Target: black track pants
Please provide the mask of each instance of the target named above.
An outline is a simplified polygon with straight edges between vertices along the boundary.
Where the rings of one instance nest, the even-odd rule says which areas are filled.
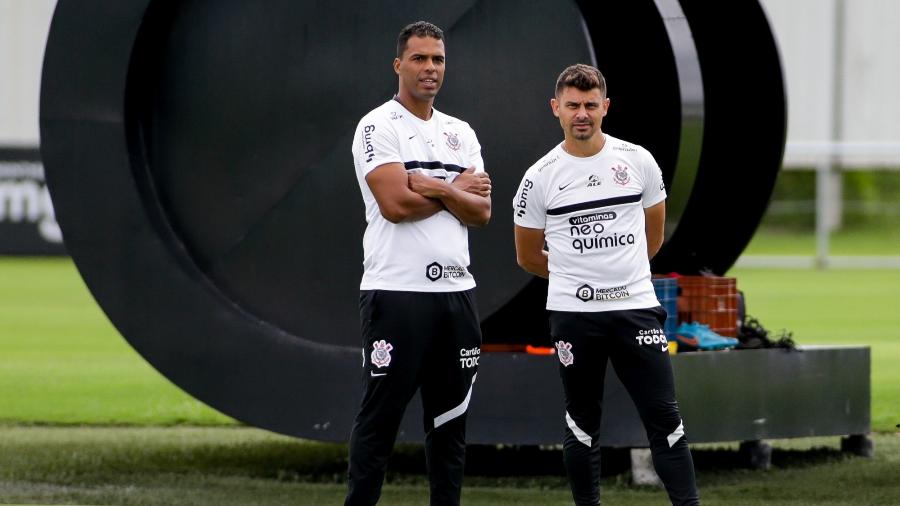
[[[570,312],[550,312],[551,331],[560,359],[560,371],[566,398],[564,457],[574,500],[577,505],[599,505],[600,456],[599,437],[605,369],[608,360],[633,400],[647,433],[655,469],[663,482],[673,505],[695,505],[699,503],[692,460],[675,396],[674,379],[666,341],[662,329],[665,313],[662,307],[646,309],[586,313]]]
[[[350,441],[349,490],[345,505],[372,505],[378,503],[386,468],[406,406],[420,387],[424,413],[425,446],[432,505],[459,505],[465,454],[465,424],[467,407],[472,394],[480,354],[481,334],[473,290],[458,292],[429,293],[374,290],[360,292],[360,310],[364,346],[363,353],[364,395],[353,427]]]

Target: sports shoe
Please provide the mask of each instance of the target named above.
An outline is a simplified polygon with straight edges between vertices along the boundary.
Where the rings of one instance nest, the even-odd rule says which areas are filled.
[[[690,323],[682,323],[676,330],[676,340],[684,351],[692,349],[695,350],[715,350],[731,348],[738,344],[738,340],[733,338],[721,336],[712,331],[707,325],[696,322]]]
[[[681,352],[695,351],[699,349],[700,343],[699,338],[693,335],[693,328],[692,324],[682,323],[676,329],[674,336],[674,341],[678,343],[678,346]]]
[[[757,319],[747,315],[740,326],[737,337],[740,343],[737,348],[742,349],[777,348],[783,348],[789,350],[797,350],[796,344],[792,338],[792,332],[785,330],[781,330],[779,335],[775,336],[775,341],[768,330],[767,331]]]

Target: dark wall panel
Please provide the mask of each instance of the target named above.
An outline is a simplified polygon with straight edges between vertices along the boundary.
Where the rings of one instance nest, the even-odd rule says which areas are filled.
[[[358,118],[396,93],[397,79],[392,69],[396,32],[411,19],[427,17],[446,29],[449,70],[435,107],[467,120],[478,132],[488,170],[494,175],[494,218],[489,229],[472,233],[472,269],[479,283],[481,313],[492,314],[528,282],[528,277],[514,263],[512,238],[509,206],[522,172],[558,140],[559,130],[548,106],[556,76],[569,62],[590,60],[590,50],[575,3],[544,1],[451,2],[436,8],[417,2],[396,2],[386,9],[374,3],[336,12],[325,4],[288,1],[270,2],[263,11],[255,4],[235,0],[217,2],[213,10],[203,1],[152,4],[141,31],[129,86],[132,128],[139,130],[153,184],[166,216],[202,271],[235,302],[293,334],[337,344],[357,344],[354,293],[361,277],[363,210],[349,149]],[[348,315],[337,320],[323,315]]]
[[[556,75],[571,62],[596,62],[608,77],[612,104],[605,128],[612,134],[647,146],[659,160],[670,193],[670,235],[654,266],[661,271],[727,270],[749,240],[769,197],[784,143],[784,100],[780,63],[768,25],[756,0],[743,0],[707,8],[692,0],[529,1],[369,2],[344,8],[321,2],[274,0],[262,4],[235,0],[59,0],[47,46],[41,101],[42,155],[66,245],[95,297],[127,341],[168,378],[206,403],[250,424],[304,437],[333,440],[346,439],[359,392],[357,290],[362,258],[363,210],[349,149],[357,119],[396,92],[396,78],[391,69],[396,34],[404,24],[424,17],[445,28],[447,35],[447,80],[435,107],[470,122],[479,136],[494,185],[494,218],[487,228],[471,232],[472,270],[479,284],[479,302],[486,343],[548,343],[544,303],[547,284],[524,273],[514,263],[511,201],[522,172],[563,137],[548,107]],[[493,406],[490,416],[518,421],[523,432],[544,423],[532,406],[558,403],[554,358],[498,354],[484,360],[476,395]],[[510,381],[525,363],[534,365],[540,387],[521,402],[495,402],[509,395]],[[471,439],[486,442],[496,439],[497,428],[483,424],[473,409]],[[420,417],[412,407],[400,439],[417,439]],[[764,96],[747,115],[747,98]],[[742,78],[751,67],[754,80]]]

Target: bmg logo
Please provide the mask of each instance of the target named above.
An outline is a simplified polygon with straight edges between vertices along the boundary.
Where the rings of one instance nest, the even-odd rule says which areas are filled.
[[[426,266],[426,277],[433,282],[443,277],[443,266],[436,262],[434,262]]]
[[[372,161],[374,157],[374,148],[372,144],[372,134],[375,130],[375,125],[365,125],[363,133],[364,151],[367,156],[366,161],[368,163]]]
[[[517,216],[521,218],[525,215],[529,190],[533,189],[533,182],[526,178],[523,183],[521,192],[516,203],[517,210],[516,212]]]

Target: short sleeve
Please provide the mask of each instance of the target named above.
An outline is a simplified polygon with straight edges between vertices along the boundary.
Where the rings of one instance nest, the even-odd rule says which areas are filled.
[[[667,196],[664,182],[661,170],[654,158],[648,151],[643,150],[643,179],[645,182],[642,194],[642,204],[644,208],[649,208],[665,200]]]
[[[527,228],[542,229],[546,229],[546,204],[544,201],[544,195],[539,178],[535,178],[536,172],[529,170],[522,179],[513,199],[513,211],[514,215],[513,219],[515,224]]]
[[[485,172],[485,167],[481,152],[481,146],[474,131],[469,127],[470,137],[468,162],[470,166],[475,166],[475,172]]]
[[[380,122],[370,115],[364,118],[358,125],[353,146],[353,154],[357,165],[364,176],[374,169],[384,164],[396,162],[402,163],[396,131],[388,126],[386,122]]]

